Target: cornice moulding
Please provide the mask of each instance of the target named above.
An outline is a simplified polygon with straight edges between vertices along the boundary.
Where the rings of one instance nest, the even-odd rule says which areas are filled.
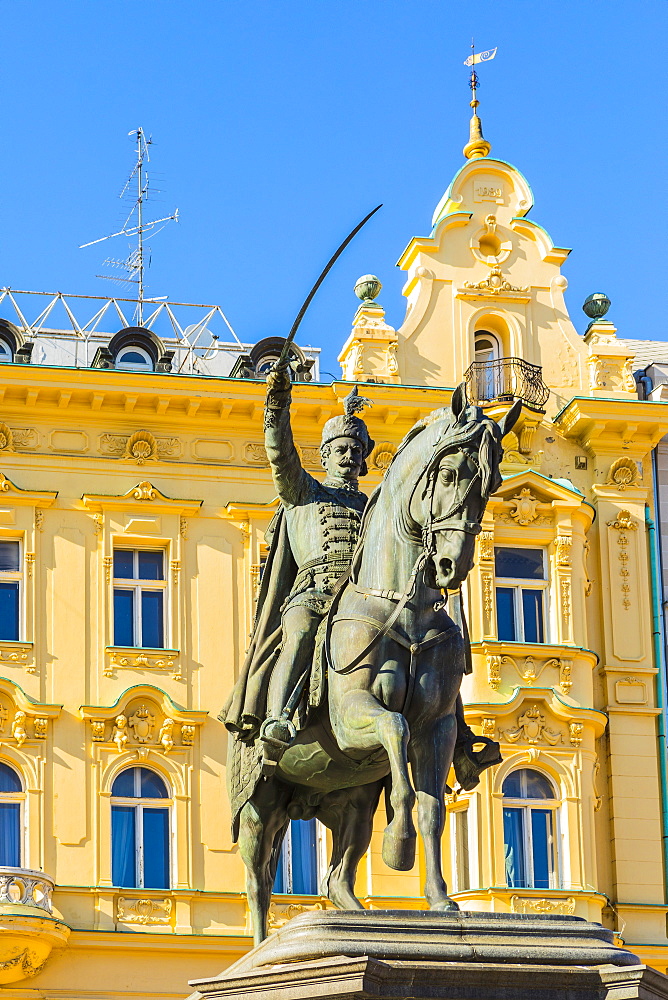
[[[465,226],[471,221],[473,214],[469,212],[453,212],[443,217],[438,223],[430,237],[414,237],[409,243],[395,265],[404,270],[408,270],[420,252],[431,254],[439,251],[442,237],[448,230]]]
[[[594,453],[620,453],[620,445],[623,453],[643,457],[655,447],[668,430],[668,403],[592,396],[584,397],[579,396],[573,398],[554,418],[554,424],[566,437],[579,441],[583,447]]]
[[[43,703],[33,698],[24,691],[16,682],[4,677],[0,677],[0,691],[13,700],[19,708],[31,716],[39,715],[47,718],[54,719],[58,717],[62,709],[62,704],[55,704]]]
[[[238,502],[230,502],[224,506],[224,510],[223,517],[236,521],[255,520],[265,520],[274,516],[279,506],[280,502],[278,498],[275,498],[268,503]]]
[[[485,639],[471,644],[472,653],[499,655],[508,655],[514,657],[521,657],[532,656],[537,659],[548,659],[552,658],[572,660],[576,657],[581,657],[590,662],[592,669],[599,663],[599,657],[597,653],[584,647],[550,644],[513,643],[503,640]]]
[[[148,481],[144,481],[131,488],[127,493],[119,496],[83,494],[82,499],[83,504],[91,511],[100,512],[106,510],[125,510],[130,509],[146,511],[153,513],[188,513],[193,514],[198,512],[203,504],[203,500],[194,500],[167,497],[156,487]]]
[[[256,423],[264,404],[266,386],[263,381],[183,375],[114,372],[85,369],[47,368],[23,365],[11,382],[0,383],[0,398],[3,416],[11,415],[25,419],[27,408],[34,423],[46,417],[50,424],[57,410],[59,424],[75,415],[78,422],[84,412],[91,426],[99,424],[107,430],[124,429],[130,421],[138,427],[147,422],[178,426],[195,415],[198,427],[237,424]],[[382,423],[385,407],[398,411],[405,420],[414,421],[442,405],[450,398],[453,389],[388,383],[364,383],[364,392],[376,405],[367,422]],[[299,407],[304,418],[313,419],[327,406],[337,407],[355,383],[338,380],[331,383],[295,383],[292,390],[293,406]]]
[[[0,473],[0,505],[7,503],[40,507],[50,507],[55,501],[58,496],[58,491],[51,492],[25,490],[15,484],[2,473]]]
[[[143,684],[129,687],[119,695],[117,699],[112,705],[102,706],[83,705],[79,710],[82,719],[98,719],[109,720],[118,715],[121,707],[136,698],[145,698],[156,702],[165,714],[177,721],[201,726],[210,715],[207,711],[185,709],[175,703],[166,692],[152,685]]]
[[[594,728],[596,739],[602,735],[607,725],[607,714],[592,708],[583,707],[559,694],[552,688],[530,687],[516,687],[508,701],[466,703],[465,712],[468,718],[484,715],[503,716],[517,710],[526,702],[543,702],[560,721],[567,722],[575,719],[588,722]]]

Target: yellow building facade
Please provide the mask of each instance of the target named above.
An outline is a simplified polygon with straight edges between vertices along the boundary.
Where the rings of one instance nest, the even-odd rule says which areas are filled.
[[[0,987],[15,1000],[144,1000],[188,995],[187,980],[215,974],[251,947],[243,868],[231,835],[225,784],[227,733],[216,717],[238,673],[248,640],[265,546],[263,534],[277,506],[262,440],[263,381],[161,371],[141,330],[118,348],[145,351],[148,364],[133,371],[109,351],[108,368],[25,363],[29,324],[19,329],[0,374],[0,624],[0,689],[0,827],[18,864],[0,868]],[[293,425],[305,468],[318,474],[320,430],[356,381],[375,404],[366,418],[376,444],[362,488],[371,492],[412,424],[449,400],[452,388],[466,377],[468,396],[498,417],[517,396],[525,401],[519,423],[505,441],[504,484],[488,505],[465,595],[475,664],[463,690],[467,718],[476,731],[501,741],[504,760],[471,792],[451,794],[443,848],[452,894],[463,909],[579,915],[613,927],[631,950],[663,972],[668,965],[666,881],[663,852],[668,811],[662,744],[665,681],[658,622],[650,452],[668,430],[667,404],[637,399],[629,350],[606,319],[594,318],[584,336],[577,333],[565,305],[561,266],[568,255],[530,218],[532,192],[520,172],[472,141],[466,161],[436,209],[430,236],[413,239],[398,261],[405,274],[406,317],[398,331],[389,326],[375,298],[363,298],[340,356],[343,379],[330,385],[298,381],[293,390]],[[369,854],[360,867],[358,893],[368,907],[421,907],[421,860],[409,874],[389,871],[380,858],[381,811]],[[269,916],[274,929],[298,912],[328,905],[318,894],[278,893]],[[315,864],[326,854],[326,837],[317,831]]]

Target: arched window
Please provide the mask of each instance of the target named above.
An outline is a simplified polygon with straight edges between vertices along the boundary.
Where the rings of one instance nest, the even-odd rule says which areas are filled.
[[[474,344],[474,356],[475,366],[473,375],[475,382],[474,388],[475,397],[480,401],[493,400],[503,393],[503,367],[496,363],[501,357],[500,343],[495,335],[487,331],[479,331],[475,333]]]
[[[112,880],[114,885],[129,888],[148,888],[165,889],[170,887],[170,822],[169,793],[162,778],[152,770],[144,767],[132,767],[121,772],[113,782],[111,803],[112,821]]]
[[[115,360],[115,367],[118,369],[136,371],[154,371],[154,365],[153,359],[147,350],[135,344],[130,344],[120,349],[117,354]]]
[[[487,331],[478,331],[475,335],[475,340],[474,344],[475,350],[475,362],[488,362],[500,359],[500,349],[499,342],[495,335]]]
[[[22,782],[17,772],[7,764],[0,762],[0,866],[21,867],[21,831],[22,827],[21,818],[22,806],[24,798]]]
[[[309,820],[291,820],[284,838],[278,863],[274,885],[274,893],[284,893],[315,895],[319,893],[320,874],[319,869],[319,839],[321,828],[315,819]]]
[[[14,359],[12,345],[4,337],[0,337],[0,363],[11,363]]]
[[[509,887],[518,888],[557,889],[556,828],[556,812],[558,803],[553,786],[547,777],[535,769],[527,768],[511,772],[506,778],[502,785],[503,799],[504,840],[506,882]]]

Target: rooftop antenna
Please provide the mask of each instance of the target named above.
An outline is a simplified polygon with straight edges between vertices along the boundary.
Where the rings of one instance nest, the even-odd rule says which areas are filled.
[[[126,258],[122,260],[107,258],[104,263],[108,266],[122,268],[127,272],[127,277],[118,277],[114,275],[97,275],[97,277],[120,282],[124,284],[133,283],[137,284],[137,306],[136,315],[138,326],[143,325],[143,309],[144,301],[156,302],[155,298],[145,299],[145,271],[147,264],[145,245],[146,240],[159,232],[154,228],[160,224],[162,229],[169,221],[178,221],[178,209],[166,217],[150,221],[144,220],[144,204],[149,198],[149,177],[146,165],[150,160],[149,150],[152,140],[141,127],[128,133],[136,139],[136,163],[119,197],[123,198],[132,188],[133,182],[136,178],[136,197],[121,230],[79,246],[83,248],[120,236],[136,236],[137,244]],[[147,260],[150,267],[150,253]]]

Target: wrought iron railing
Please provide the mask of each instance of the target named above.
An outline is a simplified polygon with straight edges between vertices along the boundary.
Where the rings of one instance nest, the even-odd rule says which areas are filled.
[[[536,408],[542,408],[549,397],[549,389],[542,380],[542,367],[528,363],[524,359],[510,357],[491,361],[474,362],[465,373],[468,400],[472,403],[480,405],[485,403],[503,399],[520,398],[529,405]]]

